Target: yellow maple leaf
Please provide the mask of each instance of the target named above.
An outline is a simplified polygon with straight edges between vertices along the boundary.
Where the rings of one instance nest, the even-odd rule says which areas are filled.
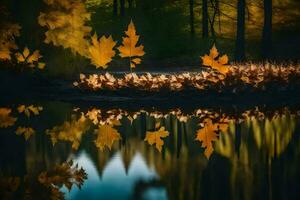
[[[95,141],[94,141],[96,146],[102,151],[107,147],[110,151],[114,142],[120,140],[121,138],[121,137],[118,131],[110,125],[102,125],[98,127],[99,128],[95,130],[95,134],[97,134],[97,137]]]
[[[118,48],[118,49],[120,53],[119,55],[123,58],[125,57],[129,57],[130,59],[130,66],[131,68],[135,68],[136,65],[141,63],[141,59],[139,58],[132,58],[135,57],[140,57],[144,55],[145,54],[143,45],[136,46],[138,42],[139,38],[139,35],[136,35],[136,30],[133,22],[132,19],[130,23],[128,26],[127,32],[126,30],[125,33],[127,36],[128,37],[123,37],[122,45],[119,47]]]
[[[16,131],[17,136],[18,135],[22,135],[23,134],[25,138],[25,140],[28,140],[35,132],[35,130],[33,128],[29,127],[18,127]]]
[[[160,127],[160,129],[156,131],[147,131],[146,136],[144,140],[145,141],[146,141],[151,145],[156,144],[156,148],[160,153],[162,149],[163,144],[164,146],[164,141],[160,138],[164,138],[170,135],[169,134],[169,133],[166,129],[165,131],[165,127]]]
[[[29,67],[35,67],[35,64],[37,64],[37,67],[40,69],[44,69],[45,65],[45,63],[38,62],[40,58],[42,58],[42,56],[40,54],[39,50],[35,50],[30,56],[30,49],[29,51],[28,47],[25,47],[22,53],[19,52],[15,53],[15,57],[16,57],[18,63],[24,63],[29,64]]]
[[[80,144],[82,136],[90,127],[90,125],[86,117],[83,115],[78,119],[76,119],[76,116],[72,115],[72,119],[73,120],[64,122],[61,126],[56,126],[51,129],[46,130],[46,135],[50,135],[52,143],[54,146],[56,144],[58,140],[67,141],[68,141],[72,143],[72,148],[76,150],[77,150]]]
[[[18,118],[15,118],[9,115],[11,114],[11,109],[9,108],[0,108],[0,128],[6,128],[10,126],[13,126],[15,123],[17,119]]]
[[[43,107],[39,106],[36,107],[32,105],[28,106],[22,105],[20,105],[17,109],[19,113],[23,113],[24,111],[24,114],[28,117],[30,117],[31,113],[34,115],[38,115],[41,113],[39,112],[43,110]]]
[[[210,53],[209,55],[205,54],[205,55],[201,57],[202,61],[204,66],[207,66],[212,68],[225,75],[229,72],[229,69],[227,65],[226,65],[228,62],[228,57],[226,54],[222,56],[219,56],[219,53],[215,45],[214,44],[210,51]]]
[[[94,64],[97,68],[101,67],[104,69],[108,68],[107,67],[107,64],[112,61],[112,57],[116,56],[115,55],[115,51],[113,49],[116,44],[115,40],[114,42],[112,36],[107,37],[103,36],[98,40],[97,38],[97,34],[95,33],[92,38],[92,45],[87,49],[89,49],[90,57],[92,64]]]
[[[58,0],[46,0],[45,2],[48,6],[47,12],[41,12],[38,18],[38,23],[42,26],[48,29],[45,34],[46,38],[44,42],[48,44],[51,43],[56,46],[61,46],[65,48],[70,48],[73,53],[77,53],[83,56],[88,58],[90,57],[88,49],[89,45],[89,41],[85,38],[90,35],[92,28],[85,24],[91,19],[91,13],[89,13],[83,1]]]
[[[208,159],[210,157],[214,149],[213,146],[213,142],[217,140],[218,139],[216,131],[218,130],[218,126],[217,124],[213,124],[211,119],[208,118],[204,120],[204,127],[200,129],[197,131],[197,135],[195,139],[196,140],[202,143],[201,147],[205,148],[204,154]]]

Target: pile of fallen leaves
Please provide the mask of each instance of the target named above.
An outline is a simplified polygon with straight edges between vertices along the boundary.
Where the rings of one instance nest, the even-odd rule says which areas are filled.
[[[130,73],[126,74],[122,77],[116,77],[110,73],[100,74],[94,74],[88,75],[80,74],[80,80],[75,82],[74,81],[74,86],[80,88],[94,91],[101,90],[116,90],[129,88],[138,90],[153,91],[167,90],[174,91],[178,91],[186,89],[193,89],[200,90],[215,89],[219,91],[228,89],[237,90],[250,87],[252,88],[264,90],[266,86],[271,84],[280,86],[281,87],[276,89],[283,89],[283,90],[291,85],[299,84],[300,78],[300,66],[294,65],[277,65],[268,63],[264,65],[250,64],[238,65],[233,65],[227,66],[228,71],[224,74],[217,70],[209,70],[203,69],[203,71],[195,73],[187,72],[176,74],[167,74],[153,75],[149,73],[143,74]]]

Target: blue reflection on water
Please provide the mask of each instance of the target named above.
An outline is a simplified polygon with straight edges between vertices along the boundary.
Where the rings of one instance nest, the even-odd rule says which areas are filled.
[[[88,179],[84,183],[81,189],[74,187],[69,193],[66,188],[61,189],[65,194],[66,199],[76,199],[80,200],[85,199],[93,200],[104,199],[110,200],[115,199],[132,199],[134,194],[134,189],[138,181],[149,181],[155,179],[160,179],[154,169],[148,167],[145,161],[140,153],[136,153],[131,162],[127,174],[122,160],[122,155],[118,152],[112,157],[104,168],[102,175],[101,177],[97,170],[94,164],[86,153],[83,150],[79,155],[79,156],[73,159],[76,164],[77,162],[79,166],[84,168],[88,175]],[[149,187],[144,191],[142,195],[142,199],[160,199],[162,200],[167,199],[167,193],[165,189],[161,187]]]

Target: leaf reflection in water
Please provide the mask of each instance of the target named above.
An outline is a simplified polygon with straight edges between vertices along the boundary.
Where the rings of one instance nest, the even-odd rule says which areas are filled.
[[[31,174],[28,174],[23,177],[0,177],[0,199],[14,199],[18,198],[25,199],[43,199],[60,200],[64,199],[64,193],[60,189],[64,186],[70,190],[74,184],[80,189],[84,182],[87,178],[87,175],[84,169],[78,167],[78,164],[74,165],[73,161],[68,161],[54,167],[54,168],[40,172],[35,172]]]

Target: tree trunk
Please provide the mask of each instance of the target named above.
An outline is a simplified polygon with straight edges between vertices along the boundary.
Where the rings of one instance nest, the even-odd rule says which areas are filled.
[[[203,38],[207,38],[208,36],[208,13],[207,0],[202,0],[202,36]]]
[[[133,8],[133,0],[128,0],[128,6],[130,10]]]
[[[125,16],[125,0],[120,0],[120,14],[121,16]]]
[[[272,44],[272,0],[264,0],[264,24],[262,38],[262,55],[264,59],[266,59],[270,58],[271,54]]]
[[[190,31],[192,36],[196,35],[195,34],[194,23],[194,0],[189,0],[189,4],[190,16]]]
[[[118,0],[113,0],[113,15],[116,16],[118,15]]]
[[[237,7],[237,28],[236,39],[235,58],[238,61],[243,61],[245,58],[245,0],[238,0]]]

